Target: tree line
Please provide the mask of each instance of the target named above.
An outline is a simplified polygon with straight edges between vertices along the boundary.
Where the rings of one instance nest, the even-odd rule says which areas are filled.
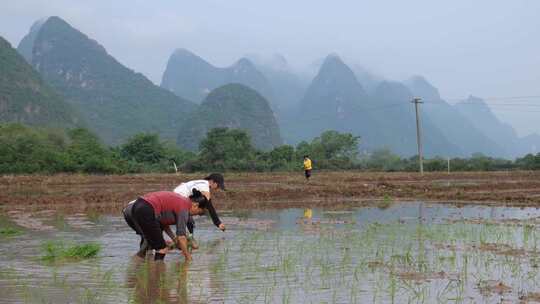
[[[210,130],[201,142],[197,153],[183,150],[172,143],[161,140],[157,134],[140,133],[131,137],[123,144],[113,147],[105,146],[96,135],[84,128],[65,130],[59,130],[31,127],[19,124],[0,124],[0,174],[62,173],[82,173],[115,174],[161,172],[175,172],[175,165],[178,170],[187,172],[202,171],[297,171],[302,170],[303,155],[309,155],[313,161],[314,169],[382,171],[418,171],[418,157],[403,158],[386,149],[377,150],[370,153],[360,153],[358,149],[360,138],[348,133],[342,133],[335,131],[326,131],[309,142],[304,140],[295,146],[283,145],[268,151],[261,151],[254,148],[246,131],[236,129],[218,128]],[[452,158],[450,162],[452,171],[472,171],[513,170],[517,169],[532,170],[540,169],[540,153],[523,156],[513,161],[476,154],[469,158]],[[446,158],[435,157],[424,161],[424,170],[429,171],[447,171],[448,162]]]

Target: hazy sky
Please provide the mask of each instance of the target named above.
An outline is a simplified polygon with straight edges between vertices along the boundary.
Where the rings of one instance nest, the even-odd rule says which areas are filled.
[[[250,1],[246,0],[196,1],[166,0],[151,1],[135,0],[99,0],[85,1],[63,0],[0,0],[0,34],[16,46],[35,20],[48,16],[57,15],[102,44],[118,60],[129,67],[148,76],[153,81],[159,85],[168,58],[175,48],[187,48],[218,66],[228,66],[246,53],[268,54],[282,53],[294,67],[304,67],[334,51],[350,63],[357,63],[385,77],[396,80],[402,80],[416,74],[423,75],[438,88],[444,98],[451,99],[465,97],[471,94],[482,97],[540,96],[540,1],[501,0],[407,1],[338,1],[296,0]],[[493,105],[500,118],[510,122],[522,136],[534,131],[540,132],[540,97],[519,101],[520,106]],[[516,103],[516,99],[495,100],[489,101],[495,104]],[[538,107],[522,105],[538,103]]]

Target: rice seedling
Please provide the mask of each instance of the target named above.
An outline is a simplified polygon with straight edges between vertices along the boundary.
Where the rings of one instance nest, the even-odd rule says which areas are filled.
[[[95,258],[99,253],[101,249],[101,245],[97,243],[90,243],[79,245],[68,245],[61,241],[47,241],[42,244],[43,255],[42,253],[41,259],[42,261],[50,263],[65,261],[77,261],[91,258]]]
[[[1,227],[0,230],[0,237],[13,237],[22,234],[22,231],[13,227]]]
[[[20,235],[24,232],[22,230],[10,221],[6,215],[0,213],[0,237],[7,238],[13,237],[16,236]]]

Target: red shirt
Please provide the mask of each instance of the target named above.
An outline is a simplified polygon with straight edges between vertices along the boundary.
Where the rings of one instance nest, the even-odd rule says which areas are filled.
[[[150,192],[141,197],[153,207],[156,218],[162,226],[169,225],[177,225],[177,235],[185,235],[185,226],[189,215],[189,211],[192,206],[191,200],[173,192],[167,191]]]

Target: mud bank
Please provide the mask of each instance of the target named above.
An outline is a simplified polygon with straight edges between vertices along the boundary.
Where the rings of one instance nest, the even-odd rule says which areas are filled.
[[[231,173],[225,174],[228,191],[215,194],[215,201],[221,209],[261,208],[266,209],[300,207],[348,208],[383,204],[390,205],[395,201],[416,201],[453,203],[458,205],[465,204],[481,204],[503,206],[540,206],[540,172],[528,172],[524,171],[508,172],[428,173],[423,176],[415,173],[370,173],[345,171],[347,172],[315,172],[311,181],[306,182],[301,173]],[[115,213],[129,201],[146,192],[162,190],[171,190],[178,184],[187,180],[201,178],[203,174],[148,174],[144,175],[60,175],[0,176],[0,207],[7,208],[54,209],[69,212],[84,212]]]

